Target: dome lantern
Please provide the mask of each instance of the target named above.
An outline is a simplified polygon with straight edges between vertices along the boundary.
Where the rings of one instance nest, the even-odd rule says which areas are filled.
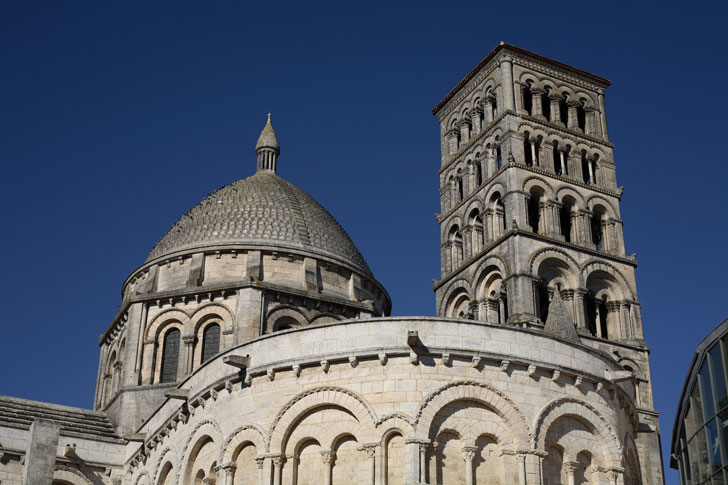
[[[257,172],[265,171],[276,173],[276,169],[277,157],[280,153],[280,146],[271,122],[271,115],[269,112],[267,122],[262,131],[257,141],[255,150],[257,155]]]

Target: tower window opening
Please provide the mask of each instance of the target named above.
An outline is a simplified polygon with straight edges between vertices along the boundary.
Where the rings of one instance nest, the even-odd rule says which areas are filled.
[[[203,341],[201,361],[205,362],[219,353],[220,345],[220,326],[216,324],[211,324],[204,329],[203,336]]]
[[[591,169],[590,162],[586,154],[582,152],[581,157],[581,161],[583,180],[586,184],[593,183],[593,180],[591,180]]]
[[[592,241],[596,247],[597,250],[602,251],[604,248],[604,236],[602,227],[604,214],[601,210],[595,208],[591,221]]]
[[[527,212],[528,218],[528,222],[531,228],[532,232],[539,233],[540,213],[540,202],[541,198],[539,194],[535,192],[531,192],[528,201]]]
[[[177,380],[177,374],[179,358],[180,342],[181,334],[179,329],[174,328],[168,331],[164,337],[160,382],[173,382]]]
[[[479,161],[475,163],[476,174],[477,184],[478,186],[482,185],[483,181],[483,176],[482,165]]]
[[[528,138],[523,140],[524,148],[525,162],[527,166],[533,166],[534,162],[532,150],[531,143]]]
[[[527,86],[522,89],[523,96],[522,97],[523,101],[523,105],[524,110],[529,114],[527,115],[532,115],[533,101],[533,96],[529,88]]]
[[[458,191],[459,199],[461,202],[464,198],[464,191],[463,182],[462,178],[459,178],[457,184],[458,182]]]
[[[548,97],[548,93],[545,92],[541,94],[542,106],[542,112],[545,118],[549,120],[551,120],[551,110],[550,101]]]
[[[586,113],[584,108],[582,104],[577,105],[577,120],[578,126],[581,131],[585,132],[586,126]]]
[[[538,286],[538,297],[540,310],[539,313],[540,320],[545,323],[547,319],[550,300],[548,289],[546,283],[542,281]]]
[[[572,218],[573,204],[565,200],[563,204],[559,209],[560,225],[561,233],[564,238],[566,242],[573,242],[571,237],[572,229]]]
[[[499,144],[496,148],[496,156],[498,169],[502,168],[502,163],[501,148]]]
[[[554,143],[553,149],[552,151],[553,157],[553,161],[554,169],[557,174],[562,175],[563,173],[563,168],[561,164],[561,156],[560,158],[559,148],[557,143]]]
[[[565,99],[561,98],[559,102],[560,120],[565,126],[568,124],[568,107],[566,103]]]

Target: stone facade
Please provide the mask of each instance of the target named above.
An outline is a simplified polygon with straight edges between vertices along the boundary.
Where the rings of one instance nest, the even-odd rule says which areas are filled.
[[[647,348],[643,339],[634,276],[635,258],[625,256],[611,148],[607,135],[603,96],[608,81],[508,45],[499,45],[434,111],[441,123],[442,279],[435,284],[438,317],[388,317],[392,302],[344,230],[316,201],[277,176],[280,146],[269,118],[257,145],[257,174],[218,190],[187,213],[154,248],[147,261],[124,282],[122,307],[102,337],[95,407],[81,423],[103,418],[113,424],[111,437],[91,428],[70,452],[59,417],[41,415],[12,424],[11,404],[0,404],[0,480],[18,484],[36,453],[49,463],[40,467],[56,484],[109,483],[131,485],[212,484],[227,485],[438,484],[537,485],[589,483],[608,485],[663,484],[657,415],[653,408]]]

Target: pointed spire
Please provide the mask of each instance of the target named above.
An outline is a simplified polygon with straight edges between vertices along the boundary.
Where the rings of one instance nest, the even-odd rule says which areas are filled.
[[[580,338],[574,325],[573,320],[564,303],[560,295],[559,289],[555,287],[548,309],[548,314],[544,328],[545,333],[564,339],[573,343],[580,343]]]
[[[257,167],[257,172],[266,171],[276,173],[276,167],[277,157],[280,153],[280,146],[274,129],[271,122],[271,115],[269,112],[267,122],[262,131],[256,144],[256,152],[258,156]]]

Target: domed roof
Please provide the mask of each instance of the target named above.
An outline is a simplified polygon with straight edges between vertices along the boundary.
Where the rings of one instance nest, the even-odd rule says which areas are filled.
[[[153,248],[147,261],[170,255],[176,252],[222,245],[250,245],[302,250],[330,257],[348,264],[367,276],[371,276],[371,272],[365,260],[340,224],[317,202],[303,191],[269,171],[258,171],[255,175],[235,182],[217,190],[186,213]]]

